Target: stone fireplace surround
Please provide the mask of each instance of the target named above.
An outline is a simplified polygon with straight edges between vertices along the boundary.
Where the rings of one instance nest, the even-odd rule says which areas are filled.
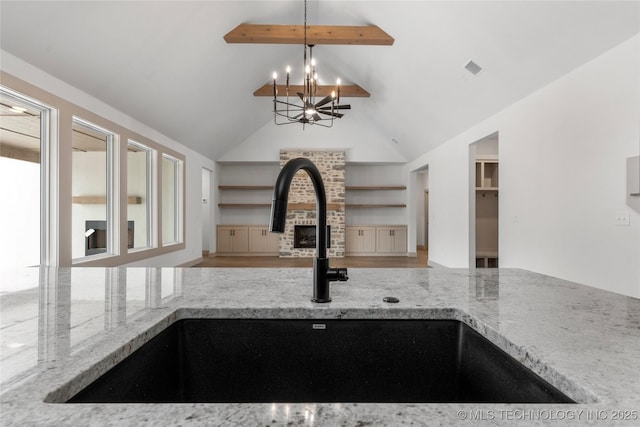
[[[327,250],[327,257],[344,257],[345,253],[345,173],[346,159],[344,151],[317,150],[319,151],[285,149],[280,151],[280,168],[289,160],[300,157],[308,158],[316,165],[322,176],[324,183],[327,199],[327,224],[331,226],[330,246]],[[284,258],[313,257],[317,254],[315,248],[294,248],[294,233],[295,225],[316,225],[316,197],[312,182],[305,171],[301,170],[295,176],[290,187],[287,218],[285,230],[279,241],[279,256]]]

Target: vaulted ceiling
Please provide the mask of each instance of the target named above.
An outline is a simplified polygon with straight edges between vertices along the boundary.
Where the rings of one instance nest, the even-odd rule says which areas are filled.
[[[317,46],[313,53],[318,59],[320,78],[332,83],[339,75],[345,84],[360,84],[372,97],[348,99],[354,109],[326,133],[338,133],[345,120],[356,120],[349,128],[366,127],[373,130],[406,160],[415,158],[640,32],[640,1],[469,1],[309,1],[309,25],[377,25],[395,39],[393,46]],[[303,1],[155,1],[133,2],[62,1],[5,1],[0,2],[1,48],[214,160],[252,137],[272,121],[270,97],[254,97],[252,92],[270,81],[273,70],[283,73],[285,66],[302,67],[302,45],[227,44],[222,37],[241,23],[266,24],[303,24]],[[470,59],[484,69],[475,76],[464,67]]]

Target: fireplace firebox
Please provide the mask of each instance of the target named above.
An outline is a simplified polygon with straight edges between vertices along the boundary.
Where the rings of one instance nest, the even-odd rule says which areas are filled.
[[[316,225],[294,225],[294,248],[316,248]],[[331,230],[330,225],[327,225],[327,248],[330,248],[331,236]]]
[[[85,256],[103,253],[105,253],[107,249],[107,228],[106,221],[96,220],[85,221],[85,239],[86,243],[85,248]],[[127,221],[128,229],[128,237],[127,242],[128,248],[134,248],[134,221]]]

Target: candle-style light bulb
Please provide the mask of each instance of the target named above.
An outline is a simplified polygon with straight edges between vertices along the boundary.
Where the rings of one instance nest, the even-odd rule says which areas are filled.
[[[289,66],[287,66],[286,69],[286,85],[287,93],[289,88],[289,83],[291,67]]]
[[[314,68],[316,66],[316,62],[315,58],[312,58],[311,60],[311,64]]]
[[[305,73],[308,74],[310,74],[310,66],[308,65],[306,65],[305,69]]]
[[[273,93],[274,99],[276,98],[277,94],[277,83],[276,85],[277,74],[275,71],[273,74]],[[275,101],[274,102],[275,104]]]
[[[337,99],[336,101],[339,105],[340,97],[340,93],[341,89],[340,87],[341,83],[341,79],[339,77],[337,80]]]

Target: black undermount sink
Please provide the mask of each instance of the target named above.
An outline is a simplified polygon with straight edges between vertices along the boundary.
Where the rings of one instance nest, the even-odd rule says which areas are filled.
[[[67,402],[120,403],[224,402],[255,403],[288,402],[354,402],[407,403],[430,402],[573,403],[573,401],[462,322],[454,320],[391,320],[185,319],[174,323],[72,398]]]

